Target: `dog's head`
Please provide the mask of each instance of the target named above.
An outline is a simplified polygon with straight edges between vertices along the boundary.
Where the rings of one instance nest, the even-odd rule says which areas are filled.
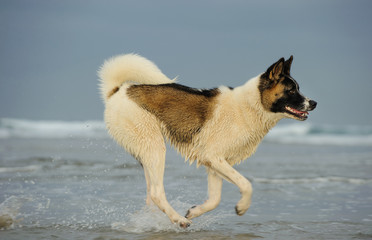
[[[260,78],[259,89],[261,96],[261,101],[264,108],[268,111],[284,115],[285,117],[303,121],[307,119],[308,115],[308,111],[314,110],[317,104],[316,102],[304,96],[300,92],[298,83],[290,75],[290,70],[293,59],[293,55],[287,60],[282,58],[268,68],[266,72],[262,74]]]

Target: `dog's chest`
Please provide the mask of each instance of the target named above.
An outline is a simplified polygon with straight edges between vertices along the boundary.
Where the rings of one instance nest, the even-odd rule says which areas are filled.
[[[235,139],[236,140],[231,142],[231,145],[227,146],[224,156],[226,160],[227,161],[232,165],[237,164],[248,158],[253,154],[254,154],[263,137],[264,136],[255,135],[251,133],[246,133],[241,135],[236,135]]]

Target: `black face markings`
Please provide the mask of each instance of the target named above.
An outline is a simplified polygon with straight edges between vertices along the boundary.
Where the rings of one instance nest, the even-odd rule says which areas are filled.
[[[312,110],[316,107],[311,107],[309,100],[300,93],[299,85],[296,80],[291,77],[290,72],[293,59],[293,55],[287,60],[281,59],[269,67],[266,72],[261,75],[258,88],[261,95],[261,103],[266,110],[276,113],[285,113],[298,120],[306,120],[308,113],[306,112]]]
[[[259,86],[260,93],[261,93],[266,89],[272,88],[273,87],[281,81],[282,81],[284,76],[291,78],[290,76],[290,72],[293,59],[293,56],[289,56],[291,57],[285,61],[284,58],[279,59],[279,60],[270,66],[261,76],[261,78]]]
[[[300,92],[298,83],[290,76],[285,76],[281,83],[284,87],[284,92],[281,97],[276,100],[272,105],[270,110],[277,113],[281,112],[289,114],[293,116],[299,120],[304,120],[307,118],[307,114],[305,105],[306,99]]]
[[[283,91],[284,91],[281,97],[275,102],[274,103],[272,109],[273,112],[279,112],[284,109],[275,107],[277,103],[282,102],[292,106],[299,109],[303,107],[302,105],[304,104],[305,98],[299,91],[299,86],[298,84],[292,77],[288,76],[284,76],[280,83],[284,86]]]
[[[285,87],[284,91],[288,94],[288,95],[293,96],[299,93],[299,86],[297,82],[291,76],[285,75],[282,81],[281,82]]]

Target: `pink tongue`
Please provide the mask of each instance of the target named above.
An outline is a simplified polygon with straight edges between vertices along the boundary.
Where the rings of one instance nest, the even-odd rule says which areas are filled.
[[[308,112],[304,112],[297,110],[293,108],[291,108],[292,110],[298,113],[302,113],[301,114],[303,113],[308,114]]]

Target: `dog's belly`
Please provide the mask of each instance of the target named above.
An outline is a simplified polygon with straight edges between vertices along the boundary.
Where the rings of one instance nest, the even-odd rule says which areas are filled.
[[[199,138],[194,146],[189,146],[190,148],[185,149],[184,154],[186,158],[192,161],[197,159],[199,164],[203,164],[205,160],[206,161],[214,161],[220,159],[226,160],[230,165],[234,165],[239,163],[251,156],[256,150],[258,146],[262,139],[262,137],[255,136],[254,138],[249,138],[249,135],[245,133],[244,128],[239,133],[226,135],[224,136],[218,134],[209,136],[206,140],[204,137]],[[181,153],[184,151],[180,151]]]

